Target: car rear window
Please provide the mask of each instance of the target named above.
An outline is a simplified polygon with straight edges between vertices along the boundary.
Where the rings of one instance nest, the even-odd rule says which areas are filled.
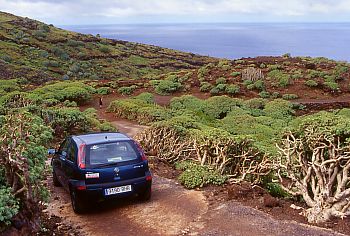
[[[132,141],[120,141],[118,142],[106,143],[91,145],[87,146],[87,156],[88,164],[92,167],[102,165],[122,163],[127,162],[134,161],[139,159],[140,155],[135,145]]]

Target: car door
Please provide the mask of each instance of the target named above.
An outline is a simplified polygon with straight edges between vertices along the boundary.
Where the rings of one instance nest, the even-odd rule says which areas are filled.
[[[78,150],[75,142],[73,141],[71,141],[68,146],[67,151],[67,155],[64,161],[62,161],[63,175],[63,180],[65,188],[69,189],[69,183],[72,178],[73,180],[76,175],[75,171],[78,169],[76,168],[77,162],[77,154]]]
[[[64,178],[63,167],[63,163],[65,160],[67,156],[68,147],[71,139],[67,138],[61,144],[57,152],[52,160],[53,171],[54,171],[58,179],[61,183],[62,184],[64,184]]]

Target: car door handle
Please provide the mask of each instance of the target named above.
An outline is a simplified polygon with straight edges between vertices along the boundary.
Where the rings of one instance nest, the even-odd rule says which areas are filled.
[[[143,168],[143,165],[137,165],[133,166],[134,169],[139,168]]]

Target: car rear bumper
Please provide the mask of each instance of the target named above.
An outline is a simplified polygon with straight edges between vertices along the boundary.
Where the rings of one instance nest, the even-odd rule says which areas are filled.
[[[81,182],[79,181],[72,185],[75,189],[78,196],[83,200],[88,200],[86,201],[95,200],[101,200],[113,198],[124,197],[140,194],[142,194],[146,189],[151,187],[152,183],[152,179],[148,179],[146,175],[145,177],[135,178],[136,179],[125,180],[117,182],[98,184],[85,185],[84,188],[81,188]],[[128,186],[126,185],[131,185],[131,191],[127,192],[110,195],[105,195],[105,189],[123,186]]]

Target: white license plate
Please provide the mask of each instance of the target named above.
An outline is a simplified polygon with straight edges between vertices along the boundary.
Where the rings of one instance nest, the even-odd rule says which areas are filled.
[[[127,185],[125,186],[115,187],[113,188],[105,189],[105,195],[112,195],[122,193],[128,192],[132,191],[131,185]]]

